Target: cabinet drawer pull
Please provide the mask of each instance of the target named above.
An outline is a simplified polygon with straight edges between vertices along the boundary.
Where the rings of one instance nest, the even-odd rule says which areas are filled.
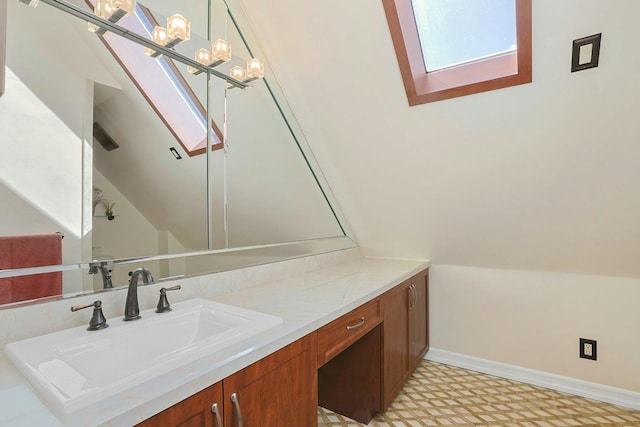
[[[238,422],[237,427],[243,427],[243,423],[240,405],[237,397],[236,393],[232,393],[230,397],[231,402],[233,403],[237,413],[237,418]]]
[[[215,427],[223,427],[223,426],[219,409],[218,410],[218,405],[217,403],[213,403],[212,407],[211,405],[211,410],[214,415],[215,415],[216,425]]]
[[[411,298],[409,308],[410,310],[414,308],[417,301],[417,292],[414,284],[411,284],[409,287],[410,295],[411,293]]]
[[[353,325],[347,325],[346,328],[348,330],[352,330],[357,329],[361,327],[365,324],[365,318],[363,317],[361,317],[360,321],[357,323]]]

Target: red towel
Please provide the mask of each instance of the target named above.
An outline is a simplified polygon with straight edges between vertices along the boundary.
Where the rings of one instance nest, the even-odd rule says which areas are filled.
[[[62,234],[43,234],[36,235],[0,236],[0,269],[11,269],[62,264]],[[0,279],[0,304],[3,304],[62,294],[62,272],[40,274]]]

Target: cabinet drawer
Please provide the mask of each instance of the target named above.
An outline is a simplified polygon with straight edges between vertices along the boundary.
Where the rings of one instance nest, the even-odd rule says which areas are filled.
[[[380,300],[379,298],[366,303],[326,325],[318,330],[318,367],[323,365],[363,336],[377,325],[381,323],[381,317]]]

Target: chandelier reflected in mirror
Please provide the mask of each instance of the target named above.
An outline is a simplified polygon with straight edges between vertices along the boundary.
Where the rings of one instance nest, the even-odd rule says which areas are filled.
[[[181,14],[177,13],[167,18],[166,27],[156,25],[151,32],[151,39],[153,43],[143,42],[145,55],[157,58],[163,54],[175,57],[181,56],[172,49],[179,44],[191,39],[191,22]],[[88,30],[99,36],[104,36],[110,31],[115,31],[120,35],[138,42],[137,37],[126,30],[110,24],[115,24],[122,18],[136,13],[137,4],[136,0],[96,0],[94,7],[93,14],[96,19],[88,19]],[[211,50],[204,48],[198,49],[195,53],[195,64],[191,65],[187,62],[187,71],[195,75],[214,68],[232,59],[230,43],[222,39],[218,39],[211,44]],[[225,79],[229,82],[229,87],[246,87],[247,83],[264,78],[265,63],[255,57],[246,62],[246,67],[235,66],[230,69],[229,74]],[[63,0],[42,0],[44,2],[58,8],[69,12],[81,18],[88,18],[87,13],[78,8],[74,5]],[[35,8],[41,0],[19,0],[17,1]],[[213,72],[216,76],[224,78],[219,72]]]

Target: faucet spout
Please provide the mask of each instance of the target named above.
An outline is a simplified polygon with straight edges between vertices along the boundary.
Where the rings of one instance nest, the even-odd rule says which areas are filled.
[[[88,274],[97,274],[99,270],[102,277],[103,289],[108,289],[113,288],[111,277],[111,273],[108,267],[108,263],[105,261],[99,262],[101,261],[94,261],[89,264],[89,269]]]
[[[137,291],[139,277],[142,277],[143,284],[148,284],[153,283],[153,277],[148,269],[142,267],[135,270],[131,275],[129,282],[124,311],[124,321],[130,321],[140,319],[138,298]]]

